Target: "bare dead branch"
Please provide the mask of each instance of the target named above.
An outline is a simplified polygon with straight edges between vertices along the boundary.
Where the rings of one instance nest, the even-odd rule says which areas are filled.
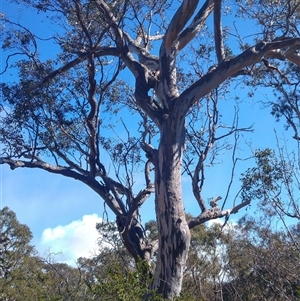
[[[218,118],[217,99],[214,99],[214,96],[207,100],[207,108],[208,130],[209,134],[208,135],[208,139],[205,146],[203,151],[200,152],[192,180],[193,189],[193,193],[199,205],[202,212],[206,211],[206,206],[203,197],[202,198],[201,193],[204,183],[205,176],[204,175],[204,163],[215,142],[215,136],[217,128]],[[210,100],[212,104],[212,108],[210,108]]]
[[[247,200],[232,208],[233,209],[217,210],[212,209],[214,208],[205,211],[199,215],[199,216],[188,221],[189,228],[191,229],[210,220],[224,217],[228,217],[229,215],[237,213],[240,209],[250,204],[250,200]]]

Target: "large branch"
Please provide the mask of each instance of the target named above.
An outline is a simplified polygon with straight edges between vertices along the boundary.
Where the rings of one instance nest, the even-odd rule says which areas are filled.
[[[173,17],[169,25],[162,43],[160,49],[159,55],[160,69],[160,79],[159,86],[157,90],[158,95],[163,104],[165,110],[169,110],[170,105],[170,101],[178,96],[177,82],[176,73],[176,57],[177,51],[176,42],[181,32],[186,25],[186,24],[192,16],[196,8],[199,1],[193,0],[185,0],[179,8]]]
[[[214,17],[214,35],[216,52],[218,63],[218,64],[222,63],[225,58],[223,41],[222,32],[221,13],[221,4],[222,0],[215,0]]]
[[[285,55],[287,59],[295,64],[300,67],[300,56],[298,52],[296,51],[299,50],[299,49],[295,47],[291,47],[285,54]]]
[[[135,211],[137,210],[141,207],[146,200],[155,192],[154,184],[150,183],[146,188],[142,190],[135,196],[131,205],[129,209],[128,215],[130,216],[131,215],[133,216]]]
[[[93,2],[95,2],[99,10],[102,14],[104,19],[108,23],[112,30],[115,37],[115,41],[118,49],[119,55],[122,59],[126,65],[131,71],[134,75],[136,77],[142,76],[144,72],[143,68],[140,65],[134,58],[129,51],[128,46],[126,42],[126,35],[128,38],[128,34],[125,35],[123,31],[120,27],[118,23],[117,19],[111,11],[108,5],[102,0],[97,0]]]
[[[214,8],[214,0],[207,0],[196,15],[190,25],[181,32],[178,38],[178,42],[177,49],[179,51],[185,47],[188,43],[194,39],[201,30],[203,27],[205,22]]]
[[[136,78],[135,97],[138,104],[150,117],[159,127],[159,123],[160,124],[157,112],[159,111],[159,108],[154,105],[151,99],[148,95],[148,92],[151,87],[151,79],[148,70],[143,65],[136,61],[130,51],[126,41],[132,41],[129,35],[122,30],[119,25],[116,18],[111,11],[108,5],[104,1],[100,0],[96,0],[95,2],[98,8],[102,13],[106,21],[112,29],[115,36],[116,42],[120,57]]]
[[[12,170],[18,168],[34,168],[41,169],[47,171],[51,173],[58,174],[62,175],[66,177],[81,181],[95,191],[106,203],[109,207],[114,213],[115,215],[119,216],[126,213],[125,208],[123,204],[118,202],[108,191],[104,185],[102,185],[92,177],[86,176],[74,171],[70,167],[60,166],[56,166],[46,163],[42,161],[33,161],[13,160],[9,158],[0,158],[0,164],[8,164]]]
[[[178,39],[179,35],[186,25],[187,23],[194,13],[197,7],[199,1],[197,0],[185,0],[179,8],[173,17],[170,24],[169,25],[164,38],[162,47],[168,52],[171,51],[174,45],[172,44]]]
[[[129,50],[137,55],[140,63],[146,66],[148,70],[154,71],[158,71],[159,69],[159,60],[157,56],[154,56],[149,53],[146,49],[138,44],[129,37],[128,36]]]
[[[256,64],[267,54],[275,50],[287,48],[295,50],[300,48],[300,38],[292,38],[280,41],[266,42],[261,42],[254,46],[249,48],[236,57],[228,61],[225,61],[219,65],[212,71],[206,74],[187,89],[177,98],[175,106],[174,114],[185,116],[189,109],[196,102],[218,86],[227,79],[235,75],[246,67]],[[285,53],[289,53],[288,49]]]

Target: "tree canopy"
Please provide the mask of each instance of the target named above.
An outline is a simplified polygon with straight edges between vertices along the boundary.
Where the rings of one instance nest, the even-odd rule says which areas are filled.
[[[235,167],[239,159],[237,152],[242,134],[253,130],[249,125],[240,125],[240,112],[244,103],[233,98],[231,91],[248,88],[247,97],[251,98],[262,87],[268,95],[265,104],[271,106],[273,115],[278,119],[284,117],[287,125],[294,131],[295,143],[299,142],[298,130],[299,122],[298,93],[300,57],[299,15],[300,5],[297,0],[237,0],[229,2],[218,0],[151,1],[53,0],[16,0],[10,1],[42,15],[46,35],[2,13],[4,30],[2,48],[7,57],[2,74],[13,73],[13,81],[1,83],[2,98],[0,105],[1,114],[0,139],[2,146],[0,163],[9,165],[11,169],[22,168],[37,168],[81,181],[97,193],[115,215],[119,233],[125,246],[137,263],[141,259],[149,262],[155,253],[157,258],[152,287],[166,298],[173,298],[181,292],[183,275],[191,239],[190,230],[212,219],[225,217],[225,221],[233,214],[249,204],[257,196],[254,188],[249,193],[247,185],[261,185],[264,179],[245,174],[242,180],[242,187],[233,197],[229,192],[235,177]],[[231,150],[231,169],[228,174],[228,186],[223,195],[206,196],[203,192],[210,183],[205,181],[207,168],[217,163],[218,156],[226,150]],[[139,209],[152,194],[154,198],[158,238],[150,239],[139,218]],[[189,178],[193,198],[200,213],[187,219],[184,208],[182,185],[183,175]],[[252,117],[244,111],[251,124]],[[231,109],[226,112],[223,103]],[[246,23],[248,30],[244,32]]]

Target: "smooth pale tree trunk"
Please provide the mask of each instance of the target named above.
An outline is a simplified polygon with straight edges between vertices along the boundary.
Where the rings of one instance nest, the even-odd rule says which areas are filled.
[[[172,298],[180,293],[182,285],[183,273],[188,255],[188,251],[190,243],[190,231],[186,221],[182,197],[181,172],[182,174],[182,156],[185,140],[185,129],[184,120],[178,120],[178,118],[172,118],[170,115],[165,121],[162,128],[155,175],[156,195],[155,204],[158,227],[159,243],[156,271],[152,289],[156,289],[165,298]]]

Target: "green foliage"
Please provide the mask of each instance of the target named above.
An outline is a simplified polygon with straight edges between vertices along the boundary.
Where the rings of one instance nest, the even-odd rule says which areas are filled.
[[[132,269],[124,274],[123,269],[117,261],[106,267],[104,274],[106,276],[101,278],[97,275],[94,276],[98,279],[96,284],[90,286],[90,288],[96,298],[107,301],[131,301],[135,300],[137,301],[142,300],[143,297],[147,295],[151,295],[151,300],[156,301],[162,300],[162,298],[154,292],[150,292],[149,288],[151,284],[152,278],[151,274],[148,271],[147,263],[141,261],[137,264],[136,269]]]
[[[65,264],[55,263],[51,255],[47,260],[39,257],[30,242],[32,235],[30,229],[25,225],[19,223],[14,212],[5,206],[0,212],[0,301],[60,301],[65,300],[72,301],[87,300],[92,298],[88,293],[85,285],[82,279],[80,271]]]
[[[138,262],[135,268],[130,269],[124,273],[124,267],[118,262],[116,261],[106,266],[101,277],[98,275],[94,275],[98,282],[92,285],[88,284],[90,290],[95,298],[99,298],[99,300],[112,301],[138,301],[143,300],[156,301],[160,301],[164,300],[159,294],[154,291],[150,290],[151,284],[153,278],[149,270],[149,266],[143,261]],[[179,297],[175,297],[173,301],[186,301],[199,300],[188,292],[183,292]]]
[[[8,278],[14,269],[19,268],[23,263],[23,258],[34,254],[34,248],[29,244],[32,237],[32,234],[29,228],[25,225],[19,223],[16,217],[16,214],[7,207],[4,207],[0,212],[0,278]]]
[[[260,186],[261,181],[264,185],[269,186],[270,186],[271,189],[272,179],[270,173],[271,169],[269,163],[269,157],[271,153],[272,152],[268,149],[264,151],[260,151],[256,152],[255,157],[257,161],[258,168],[255,167],[247,170],[245,174],[242,174],[242,180],[241,178],[243,190],[242,196],[244,200],[247,197],[250,197],[245,194],[254,186],[256,186],[254,187]],[[262,193],[261,191],[260,191],[255,191],[255,193],[259,198]]]
[[[294,287],[296,287],[299,280],[300,258],[300,252],[295,247],[294,242],[288,231],[272,229],[266,220],[268,216],[264,216],[261,220],[245,217],[239,222],[239,236],[228,249],[227,255],[228,261],[227,270],[227,274],[229,281],[224,286],[225,300],[237,300],[237,293],[242,300],[294,300]]]
[[[299,246],[300,228],[299,223],[289,227],[288,231],[272,229],[265,215],[264,222],[246,216],[236,225],[229,225],[222,230],[219,224],[209,226],[202,225],[192,230],[190,255],[184,272],[183,293],[172,301],[206,301],[210,300],[223,301],[291,300],[296,301],[300,300],[299,272],[300,266],[300,257]],[[6,207],[1,212],[1,257],[2,261],[0,267],[9,266],[6,273],[2,273],[0,277],[0,301],[30,301],[34,300],[45,301],[71,301],[94,300],[115,301],[148,300],[155,301],[164,300],[151,289],[153,267],[142,261],[135,264],[117,236],[115,223],[98,224],[97,228],[100,233],[106,233],[102,244],[99,255],[89,259],[81,257],[78,261],[78,268],[74,268],[62,263],[55,263],[51,257],[44,259],[36,256],[33,247],[29,245],[31,233],[27,226],[19,224],[14,213]],[[155,239],[157,235],[155,222],[149,221],[146,230]],[[10,239],[10,247],[5,246],[7,234]],[[8,258],[16,264],[4,265]],[[22,248],[12,248],[20,245],[21,240],[25,244]],[[4,257],[6,250],[10,250],[10,257]],[[17,253],[18,263],[12,260]]]
[[[279,160],[277,158],[274,151],[268,149],[263,150],[257,150],[254,155],[256,162],[256,167],[250,168],[243,174],[241,179],[242,183],[242,190],[241,195],[242,199],[247,200],[258,199],[262,199],[266,201],[270,192],[274,194],[279,194],[281,190],[281,180],[284,179],[289,182],[291,181],[291,170],[287,168],[285,161]]]

